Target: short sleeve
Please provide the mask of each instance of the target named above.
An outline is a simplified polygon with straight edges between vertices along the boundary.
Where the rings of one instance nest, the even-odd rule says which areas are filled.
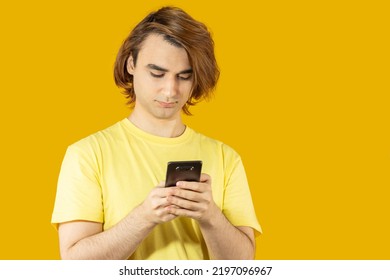
[[[249,187],[245,170],[240,157],[234,151],[231,153],[225,153],[225,185],[223,209],[222,210],[227,219],[235,226],[247,226],[252,227],[256,232],[256,236],[263,231],[257,219]]]
[[[52,224],[57,227],[59,223],[77,220],[83,220],[99,222],[103,223],[103,212],[102,193],[98,173],[98,164],[96,156],[90,146],[84,145],[76,145],[77,143],[68,148],[64,157],[61,168],[57,186],[57,190],[54,208],[52,216]]]

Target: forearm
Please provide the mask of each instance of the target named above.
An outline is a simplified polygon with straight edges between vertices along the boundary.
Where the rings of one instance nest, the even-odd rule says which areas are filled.
[[[255,246],[254,241],[251,240],[248,235],[236,227],[232,225],[219,210],[211,223],[201,223],[200,227],[211,257],[213,259],[253,259],[254,257]]]
[[[67,249],[62,252],[62,258],[67,259],[126,259],[132,255],[142,241],[150,232],[155,225],[143,217],[141,208],[137,207],[116,225],[109,229],[82,239],[77,242]]]
[[[206,243],[211,258],[216,259],[253,259],[255,250],[254,231],[249,227],[235,227],[229,222],[215,203],[212,197],[211,186],[211,177],[206,174],[202,174],[200,182],[191,182],[179,181],[175,187],[169,189],[167,200],[177,207],[171,207],[170,212],[177,216],[182,216],[191,218],[197,221],[199,225]]]

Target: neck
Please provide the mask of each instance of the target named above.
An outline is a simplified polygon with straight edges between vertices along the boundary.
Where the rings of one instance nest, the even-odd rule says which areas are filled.
[[[152,134],[156,136],[171,138],[178,137],[184,133],[186,127],[180,118],[170,120],[162,119],[149,119],[141,118],[133,112],[128,118],[133,124],[142,130],[148,133]]]

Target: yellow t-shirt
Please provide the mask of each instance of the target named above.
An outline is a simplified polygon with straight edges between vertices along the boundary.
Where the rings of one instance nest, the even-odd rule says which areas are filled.
[[[174,138],[165,138],[149,134],[136,127],[126,118],[110,127],[83,139],[68,147],[62,165],[58,181],[57,194],[52,219],[53,224],[76,220],[85,220],[103,223],[105,230],[115,225],[144,200],[153,187],[164,179],[168,161],[203,160],[202,172],[211,175],[213,199],[226,217],[235,226],[248,226],[260,233],[261,229],[256,217],[246,176],[240,157],[235,151],[226,145],[196,132],[188,127],[181,136]],[[209,259],[206,245],[196,221],[189,218],[179,217],[169,222],[157,225],[143,241],[131,257],[131,259]]]

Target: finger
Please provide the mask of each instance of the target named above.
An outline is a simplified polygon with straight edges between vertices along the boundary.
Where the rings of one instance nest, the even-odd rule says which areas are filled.
[[[200,182],[205,183],[207,183],[211,185],[211,176],[205,173],[202,173],[200,178]]]
[[[150,192],[149,196],[151,199],[162,198],[166,197],[167,195],[166,189],[157,187],[153,189]]]
[[[196,220],[197,220],[201,218],[201,213],[196,211],[191,210],[182,208],[173,208],[173,206],[170,210],[170,212],[171,214],[176,216],[177,217],[182,216],[180,217],[185,217],[192,218]]]
[[[151,208],[155,210],[157,209],[166,207],[170,205],[171,204],[168,200],[167,197],[155,197],[150,200],[150,202]]]
[[[170,204],[170,205],[165,207],[166,210],[167,208],[167,211],[171,214],[173,213],[171,213],[173,209],[180,209],[180,207],[176,205],[172,204]]]
[[[172,206],[172,205],[165,207],[157,210],[156,213],[157,217],[163,222],[167,222],[177,217],[173,212],[175,212],[170,209],[175,209]]]
[[[170,192],[167,196],[168,197],[168,201],[171,201],[172,197],[176,197],[182,199],[188,200],[190,201],[197,202],[202,200],[201,195],[201,193],[192,190],[186,189],[176,188]]]
[[[194,211],[202,209],[201,208],[201,203],[194,201],[189,200],[174,196],[171,196],[167,198],[167,199],[170,204],[176,206],[176,208],[181,208]]]
[[[197,182],[180,181],[175,185],[179,188],[177,189],[190,190],[196,192],[201,192],[202,190],[202,188],[201,183]]]
[[[174,189],[178,189],[175,187],[168,187],[170,188],[165,187],[164,182],[160,182],[156,187],[151,190],[150,195],[153,196],[162,197],[166,197],[170,195],[173,195],[174,191]]]
[[[182,181],[177,182],[176,186],[181,188],[183,189],[187,189],[199,192],[203,192],[205,187],[206,188],[208,187],[206,186],[211,186],[211,178],[208,174],[204,173],[202,173],[200,178],[200,182],[196,182]]]
[[[158,188],[162,188],[165,187],[165,181],[160,181],[156,187]]]

